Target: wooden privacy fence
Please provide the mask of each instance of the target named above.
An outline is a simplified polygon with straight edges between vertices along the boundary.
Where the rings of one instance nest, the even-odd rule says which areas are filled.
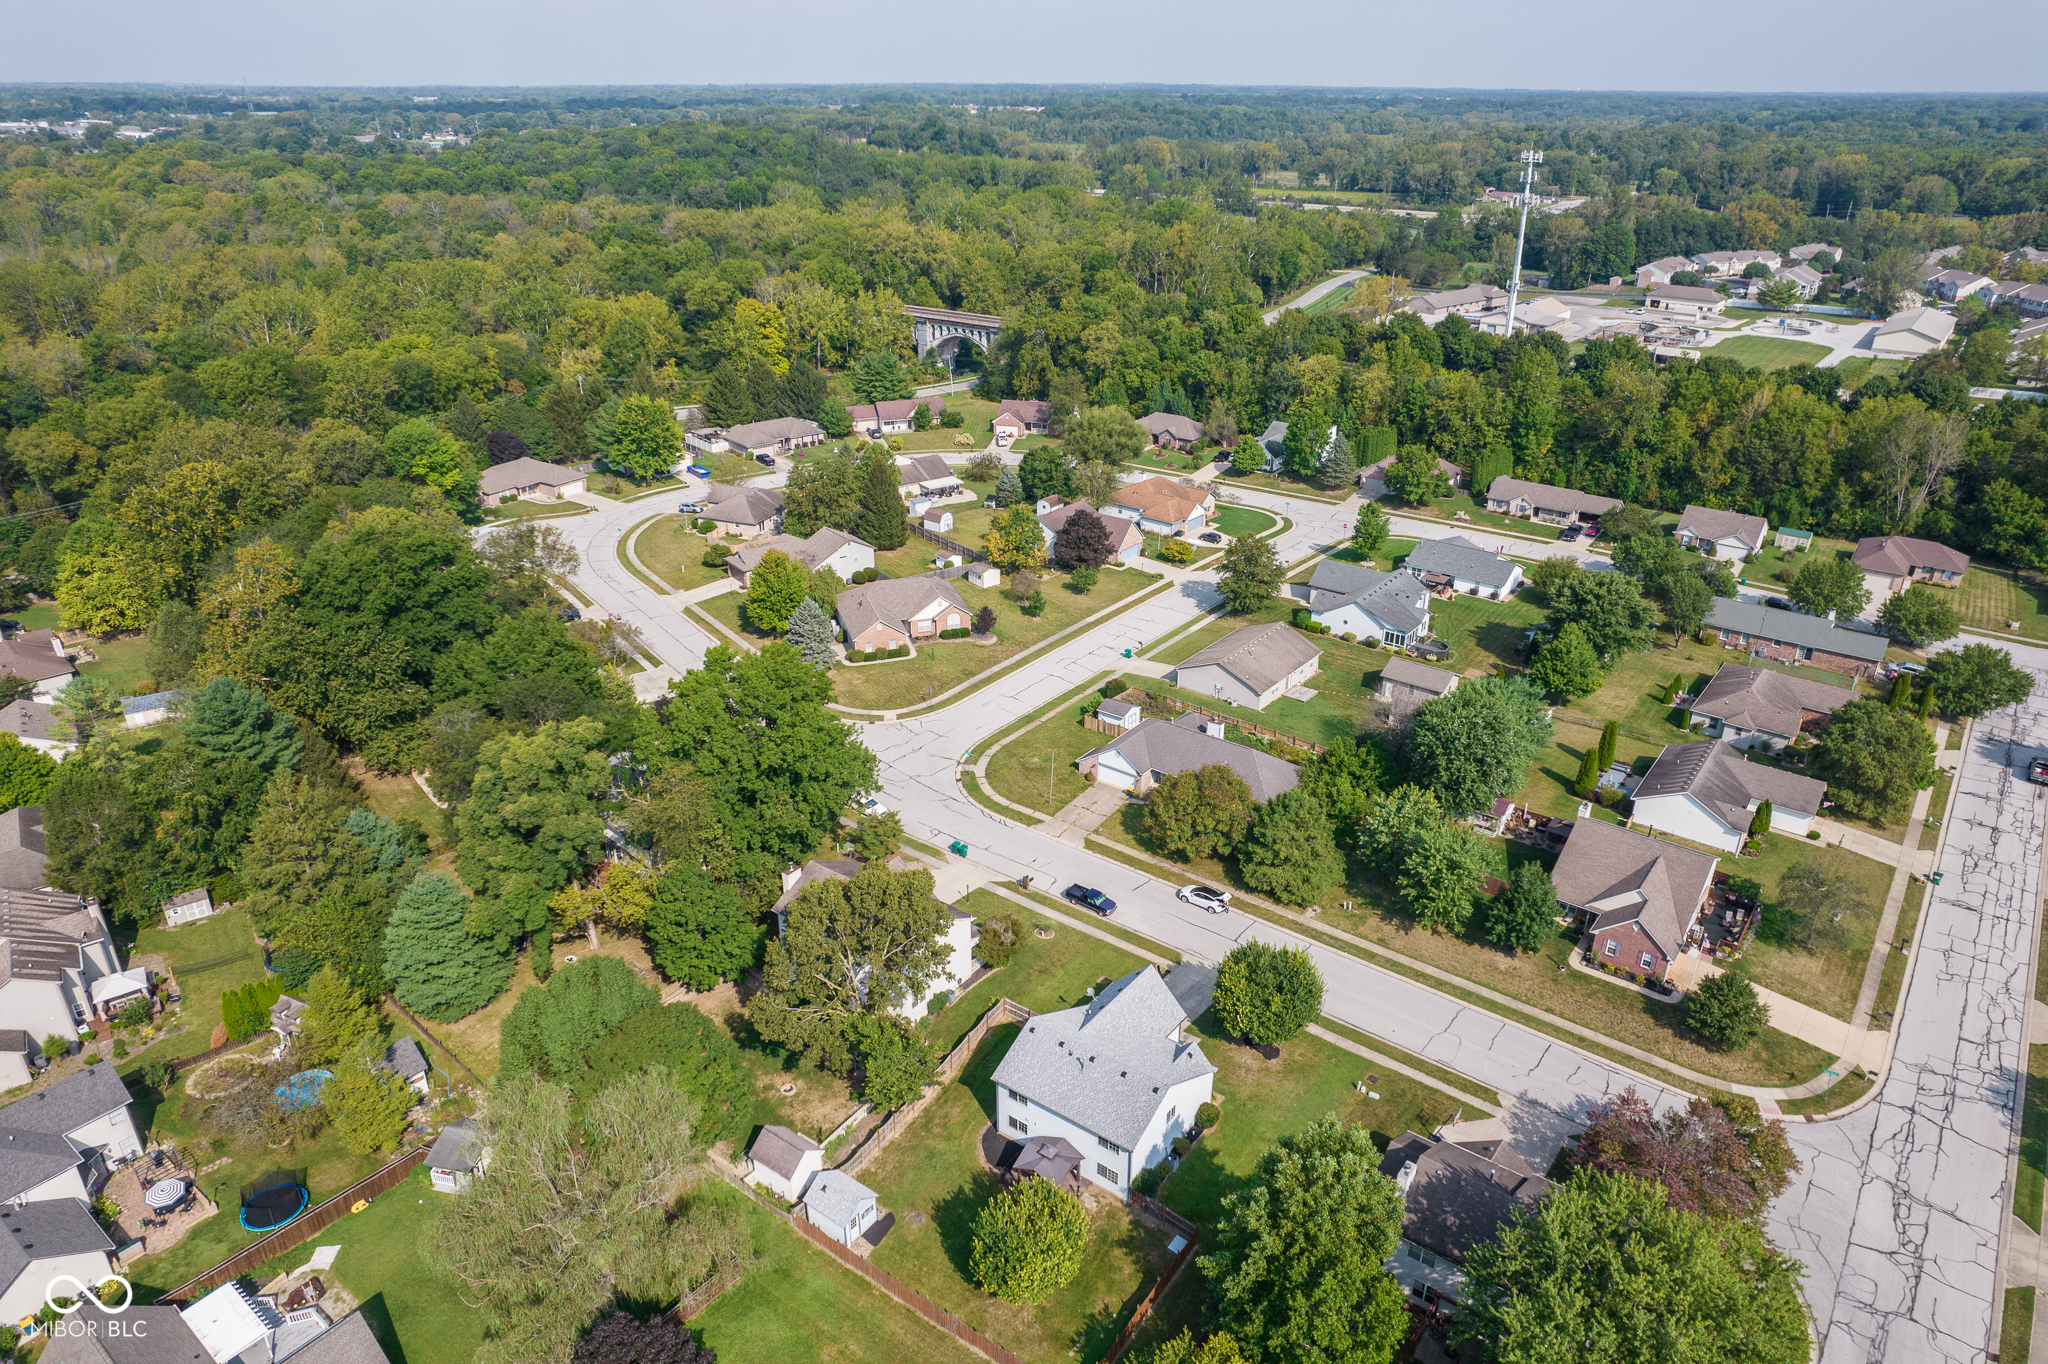
[[[1200,705],[1167,695],[1162,695],[1138,688],[1132,688],[1120,694],[1117,699],[1136,701],[1141,707],[1200,714],[1222,724],[1233,726],[1250,734],[1314,754],[1326,752],[1326,747],[1298,737],[1265,727],[1238,717],[1217,712]]]
[[[185,1301],[235,1278],[276,1255],[317,1235],[345,1216],[357,1201],[374,1197],[403,1182],[414,1168],[425,1161],[430,1148],[424,1144],[407,1151],[389,1164],[239,1252],[159,1297],[159,1302]]]
[[[987,562],[987,556],[982,550],[972,548],[937,533],[925,530],[917,520],[910,520],[909,527],[911,533],[952,553],[961,556],[964,562]]]
[[[1004,997],[998,1000],[956,1045],[939,1064],[934,1082],[925,1089],[919,1098],[892,1113],[865,1137],[836,1167],[849,1175],[856,1175],[923,1111],[959,1073],[991,1028],[1007,1023],[1023,1023],[1034,1015],[1031,1010]]]
[[[1024,1364],[1019,1357],[934,1304],[922,1295],[870,1263],[812,1225],[799,1213],[791,1223],[800,1234],[829,1253],[843,1265],[856,1271],[892,1297],[996,1364]]]

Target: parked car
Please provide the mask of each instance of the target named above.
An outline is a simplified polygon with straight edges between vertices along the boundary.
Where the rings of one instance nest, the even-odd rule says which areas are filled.
[[[1228,912],[1231,892],[1197,884],[1182,887],[1176,892],[1177,899],[1212,913],[1223,913]]]
[[[859,800],[858,807],[864,816],[876,817],[888,813],[888,807],[880,801],[879,796],[871,795]]]
[[[1786,598],[1774,595],[1767,594],[1762,597],[1762,603],[1766,608],[1793,611],[1800,610],[1795,603]]]
[[[1219,532],[1209,531],[1199,535],[1199,540],[1205,543],[1212,544],[1221,544],[1224,538]]]
[[[685,472],[700,479],[708,481],[712,478],[711,472],[707,467],[694,463],[686,466]]]
[[[753,456],[755,461],[771,469],[774,468],[776,463],[774,455],[767,453],[758,453]]]
[[[679,505],[679,513],[686,515],[701,515],[704,510],[703,504],[696,502],[684,502]]]
[[[2048,785],[2048,757],[2036,757],[2030,761],[2027,770],[2027,779],[2034,784]]]
[[[1907,662],[1887,663],[1886,677],[1888,681],[1902,674],[1917,675],[1925,672],[1924,665]]]
[[[1067,887],[1063,893],[1064,898],[1073,903],[1091,909],[1106,918],[1116,910],[1116,903],[1098,890],[1082,886],[1077,883]]]
[[[1584,533],[1580,526],[1573,524],[1564,527],[1559,536],[1560,540],[1566,542],[1573,542],[1581,538]]]
[[[574,622],[581,619],[581,611],[573,605],[565,607],[557,613],[560,619],[565,622]]]

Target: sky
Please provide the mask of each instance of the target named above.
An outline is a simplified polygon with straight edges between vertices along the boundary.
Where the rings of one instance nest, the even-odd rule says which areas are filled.
[[[533,0],[353,0],[347,5],[240,0],[94,0],[91,5],[11,4],[0,46],[0,81],[249,83],[259,85],[540,85],[986,82],[1232,84],[1485,89],[1780,92],[2041,92],[2048,8],[2041,0],[1976,0],[1961,27],[1945,26],[1925,4],[1891,0],[1728,0],[1716,5],[1579,0],[1541,6],[1506,0],[1253,0],[1019,0],[1008,4],[914,5],[901,0],[776,0],[772,3],[634,0],[580,6]]]

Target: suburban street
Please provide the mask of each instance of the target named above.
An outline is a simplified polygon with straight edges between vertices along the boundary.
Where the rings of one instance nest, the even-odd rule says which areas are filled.
[[[1922,920],[1914,975],[1899,1007],[1899,1044],[1877,1096],[1844,1119],[1791,1125],[1806,1170],[1773,1210],[1772,1235],[1809,1266],[1805,1287],[1824,1361],[1979,1360],[1985,1351],[1998,1272],[2016,1084],[2022,1074],[2044,818],[2043,792],[2015,775],[2048,734],[2048,684],[2025,705],[1976,724],[1951,807],[1942,881]],[[1586,1107],[1632,1084],[1662,1107],[1685,1097],[1637,1074],[1376,966],[1241,914],[1212,916],[1177,901],[1172,883],[1018,823],[969,799],[957,780],[986,736],[1074,689],[1213,607],[1214,570],[1186,574],[1169,589],[1057,645],[957,703],[925,716],[858,726],[879,760],[885,800],[917,840],[939,847],[965,842],[970,876],[1030,884],[1053,894],[1079,880],[1118,901],[1117,924],[1210,963],[1248,936],[1307,948],[1327,979],[1329,1017],[1496,1088],[1508,1103],[1502,1119],[1520,1148],[1547,1157],[1579,1124]],[[600,613],[635,623],[664,668],[635,678],[653,696],[673,674],[699,665],[712,640],[616,560],[620,534],[667,507],[667,495],[626,504],[590,495],[595,512],[558,523],[584,559],[572,581]],[[1232,487],[1218,493],[1293,521],[1274,541],[1291,564],[1344,539],[1358,502],[1331,504]],[[1529,559],[1562,552],[1605,567],[1584,544],[1541,544],[1442,521],[1394,516],[1397,537],[1460,535]],[[2048,679],[2048,651],[2016,649],[2020,661]]]

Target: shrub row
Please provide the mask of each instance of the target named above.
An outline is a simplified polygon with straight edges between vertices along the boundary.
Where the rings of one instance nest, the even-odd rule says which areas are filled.
[[[884,650],[858,651],[848,651],[847,661],[857,663],[887,660],[910,656],[911,650],[908,644]]]
[[[881,571],[872,567],[856,571],[850,582],[856,585],[877,581],[881,576]]]
[[[964,638],[972,634],[971,627],[961,627],[941,631],[938,637],[943,640],[948,640]]]

